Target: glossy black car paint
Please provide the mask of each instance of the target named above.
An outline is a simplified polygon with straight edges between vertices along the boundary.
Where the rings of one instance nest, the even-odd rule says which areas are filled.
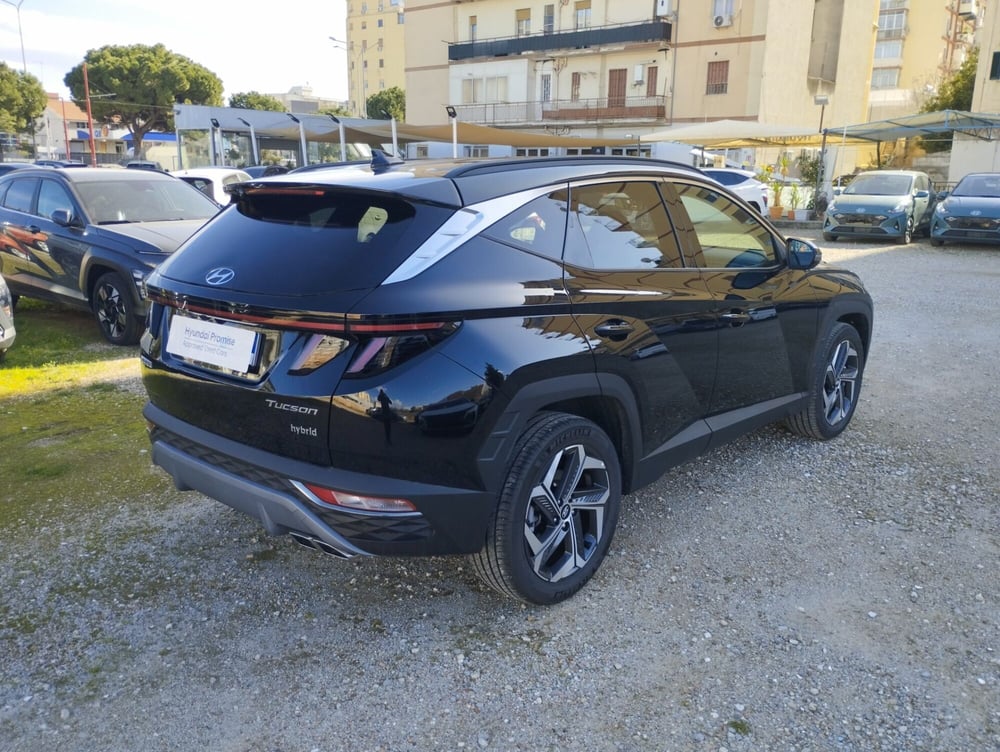
[[[148,279],[153,303],[141,356],[155,463],[167,469],[180,488],[195,488],[259,519],[269,531],[318,539],[342,555],[471,553],[480,550],[519,436],[537,415],[556,411],[588,418],[610,437],[621,463],[623,492],[633,491],[678,464],[737,436],[803,408],[816,364],[818,335],[839,320],[854,324],[867,348],[872,326],[871,300],[854,274],[794,260],[781,236],[756,214],[751,218],[772,241],[778,261],[766,268],[698,269],[690,263],[701,252],[676,190],[685,186],[708,189],[742,209],[747,206],[688,167],[644,160],[587,157],[491,163],[430,162],[378,172],[350,167],[272,178],[243,188],[277,186],[378,195],[386,193],[417,206],[418,221],[398,244],[367,266],[317,272],[290,262],[276,236],[256,247],[226,237],[242,223],[239,198]],[[419,273],[400,282],[384,282],[414,249],[459,208],[541,186],[556,191],[576,182],[609,180],[653,180],[661,189],[685,264],[673,270],[599,270],[500,240],[487,228]],[[172,356],[164,346],[170,318],[190,315],[278,333],[261,372],[248,378],[206,369]],[[417,326],[431,322],[441,324],[441,338],[394,367],[367,375],[349,372],[366,342],[364,327]],[[417,507],[416,515],[369,514],[314,503],[297,491],[293,480],[372,496],[407,498]],[[290,369],[318,327],[344,338],[343,351],[309,374]],[[556,247],[574,248],[580,233],[572,217],[547,224],[564,235]],[[234,283],[212,288],[205,275],[218,266],[235,269]]]

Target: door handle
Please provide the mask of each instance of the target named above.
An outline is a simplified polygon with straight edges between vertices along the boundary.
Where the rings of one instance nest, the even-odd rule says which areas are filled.
[[[737,311],[732,311],[721,315],[721,319],[732,326],[737,327],[741,326],[750,320],[750,316],[747,312]]]
[[[613,340],[622,340],[635,330],[632,325],[622,320],[610,320],[595,326],[595,332],[602,336],[607,337]]]

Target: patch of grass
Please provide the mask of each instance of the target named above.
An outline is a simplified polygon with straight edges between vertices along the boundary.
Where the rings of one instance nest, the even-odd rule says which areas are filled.
[[[743,719],[735,719],[727,722],[728,728],[741,736],[749,736],[752,731],[749,722]]]
[[[0,366],[0,398],[35,393],[43,390],[113,378],[129,372],[138,373],[137,348],[113,346],[104,340],[92,315],[85,311],[47,302],[20,298],[14,315],[17,334],[15,343]]]
[[[0,505],[0,530],[12,531],[20,526],[25,534],[49,522],[100,508],[112,509],[118,502],[144,495],[161,496],[170,490],[170,481],[150,464],[149,444],[141,412],[146,396],[134,387],[139,368],[136,348],[114,347],[103,340],[91,315],[68,308],[21,298],[14,316],[19,335],[0,370]]]

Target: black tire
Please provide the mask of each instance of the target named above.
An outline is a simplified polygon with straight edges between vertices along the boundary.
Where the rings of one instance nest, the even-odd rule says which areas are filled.
[[[816,364],[807,407],[800,412],[787,418],[785,422],[786,427],[794,433],[814,439],[827,440],[836,437],[847,427],[854,413],[861,390],[864,365],[864,352],[859,334],[852,326],[838,321],[831,329],[819,351],[819,358]]]
[[[539,416],[519,438],[483,549],[470,557],[474,571],[489,586],[506,595],[536,604],[551,605],[570,597],[588,581],[603,561],[613,536],[619,514],[621,498],[621,475],[616,449],[606,434],[591,421],[563,413],[546,413]],[[571,485],[563,485],[567,477],[574,478]]]
[[[902,244],[907,245],[912,242],[914,229],[914,220],[912,216],[908,216],[901,241]]]
[[[121,276],[113,271],[102,275],[97,281],[93,289],[91,301],[94,314],[102,334],[110,343],[117,345],[134,345],[139,341],[143,322],[137,317],[134,303],[129,290]]]
[[[837,236],[833,234],[828,232],[823,232],[823,239],[828,242],[833,242],[837,240]]]

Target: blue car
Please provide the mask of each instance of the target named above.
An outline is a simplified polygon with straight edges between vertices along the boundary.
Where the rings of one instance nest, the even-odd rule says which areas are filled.
[[[936,198],[930,179],[925,172],[880,170],[859,173],[843,191],[837,194],[827,208],[823,228],[823,238],[828,241],[836,240],[840,236],[846,236],[893,240],[905,244],[909,243],[916,232],[928,232]]]
[[[1000,245],[1000,173],[971,173],[962,178],[951,192],[942,194],[931,219],[930,241],[933,246],[940,246],[949,241],[984,243]]]

